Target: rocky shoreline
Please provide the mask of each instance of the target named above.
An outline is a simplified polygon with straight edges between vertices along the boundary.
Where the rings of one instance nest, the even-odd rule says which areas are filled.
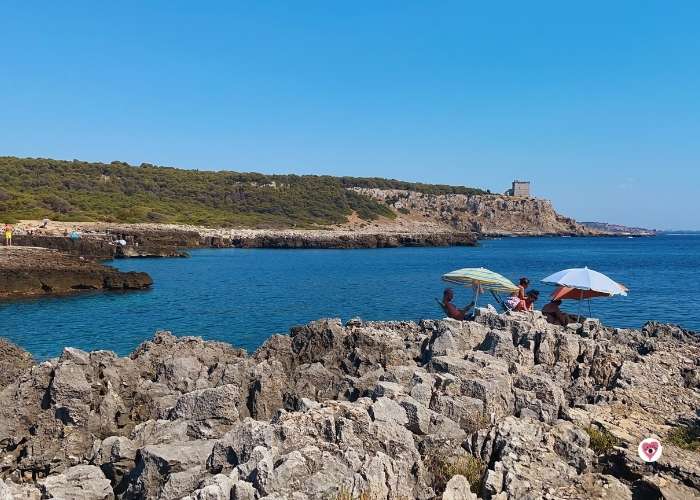
[[[136,257],[180,257],[188,255],[182,249],[203,248],[263,248],[296,249],[306,248],[321,249],[386,248],[412,246],[430,247],[435,246],[473,246],[478,243],[474,233],[434,228],[415,227],[389,230],[381,228],[309,230],[283,229],[220,229],[191,226],[148,224],[66,223],[53,223],[54,229],[46,231],[33,229],[31,223],[19,225],[19,232],[14,238],[15,244],[56,249],[69,253],[95,259],[131,258]],[[80,239],[72,240],[64,234],[70,228],[80,231]],[[123,240],[127,245],[116,244],[116,240]]]
[[[152,286],[152,280],[146,272],[122,272],[117,269],[51,249],[32,247],[16,247],[0,247],[0,298],[57,295],[89,290],[141,290]]]
[[[650,323],[640,330],[606,328],[594,320],[564,328],[548,324],[539,314],[511,313],[504,315],[480,308],[475,321],[377,322],[322,320],[292,329],[289,335],[273,335],[252,356],[227,344],[161,332],[124,358],[107,351],[85,352],[67,347],[60,357],[33,365],[13,347],[0,347],[0,364],[16,375],[0,379],[0,498],[179,499],[447,499],[697,498],[700,494],[700,454],[689,437],[700,431],[700,338],[675,326]],[[663,442],[663,454],[657,462],[646,464],[637,455],[638,442],[653,435]]]

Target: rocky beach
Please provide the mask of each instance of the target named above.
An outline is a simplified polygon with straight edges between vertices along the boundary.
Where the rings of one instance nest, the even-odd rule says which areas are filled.
[[[85,352],[67,347],[59,358],[37,363],[15,346],[0,344],[3,372],[0,402],[0,498],[159,499],[372,499],[441,498],[446,499],[697,498],[700,494],[698,435],[700,424],[700,342],[698,337],[675,326],[650,323],[640,330],[611,329],[594,320],[564,328],[548,324],[538,312],[500,314],[480,308],[474,321],[426,320],[419,323],[322,320],[292,329],[288,335],[273,335],[252,355],[227,344],[160,332],[124,359],[108,351]],[[636,453],[639,442],[650,436],[664,444],[659,461],[645,464]]]

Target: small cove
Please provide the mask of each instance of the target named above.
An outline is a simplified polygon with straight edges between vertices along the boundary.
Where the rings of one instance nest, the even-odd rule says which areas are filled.
[[[124,356],[158,330],[169,330],[178,335],[198,335],[207,339],[225,341],[252,351],[274,333],[286,333],[289,327],[323,317],[339,317],[344,321],[357,316],[367,320],[416,320],[442,317],[433,297],[439,297],[444,285],[439,278],[444,272],[463,267],[486,267],[515,280],[523,275],[530,277],[534,287],[545,292],[537,306],[543,306],[552,287],[538,283],[541,278],[562,268],[590,266],[631,287],[630,296],[593,300],[593,316],[614,327],[638,327],[650,320],[677,323],[691,330],[700,330],[700,296],[693,289],[700,281],[700,235],[662,235],[652,238],[508,238],[483,241],[479,247],[415,248],[352,250],[201,249],[192,251],[190,259],[134,259],[109,262],[123,271],[146,271],[156,281],[151,291],[122,293],[89,293],[65,297],[13,300],[0,303],[4,326],[2,335],[42,359],[60,354],[65,345],[88,350],[107,349]],[[461,305],[471,300],[471,290],[456,289],[456,302]],[[577,303],[565,303],[565,310],[576,312]]]

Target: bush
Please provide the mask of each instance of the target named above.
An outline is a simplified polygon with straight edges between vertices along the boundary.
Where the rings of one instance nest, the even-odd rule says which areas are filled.
[[[700,424],[696,423],[691,426],[683,426],[675,427],[668,435],[665,440],[665,441],[678,447],[684,449],[697,452],[700,452]]]
[[[432,486],[435,491],[441,493],[445,490],[447,484],[451,478],[457,475],[462,475],[468,480],[472,493],[478,493],[481,489],[486,466],[483,461],[469,454],[464,455],[444,456],[426,456],[425,462],[428,472],[432,474],[433,478]]]
[[[604,428],[598,429],[590,426],[584,429],[590,438],[590,447],[598,456],[610,454],[615,447],[619,445],[619,440]]]
[[[59,214],[66,214],[72,212],[73,208],[69,202],[58,196],[54,194],[50,194],[43,197],[42,204],[47,208]]]

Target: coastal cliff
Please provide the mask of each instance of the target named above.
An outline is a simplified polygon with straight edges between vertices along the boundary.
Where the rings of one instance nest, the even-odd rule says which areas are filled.
[[[67,348],[60,357],[29,366],[23,357],[13,379],[0,379],[0,498],[169,499],[426,499],[645,498],[690,499],[700,495],[700,466],[697,436],[700,424],[700,338],[675,326],[650,323],[640,330],[608,329],[595,320],[564,328],[548,324],[539,314],[511,313],[502,316],[480,308],[475,321],[377,322],[322,320],[292,329],[289,335],[274,335],[251,356],[227,344],[161,332],[124,358],[105,351],[88,352]],[[655,435],[664,445],[659,461],[646,465],[636,454],[640,440]],[[0,348],[1,364],[12,363],[17,354]]]
[[[357,192],[387,204],[401,216],[415,220],[430,220],[456,230],[473,232],[481,236],[498,236],[515,235],[520,236],[573,235],[582,236],[607,234],[605,231],[585,227],[573,219],[557,214],[549,200],[535,198],[485,194],[432,194],[406,190],[355,188]]]
[[[42,248],[24,247],[0,247],[0,298],[65,294],[85,290],[138,290],[150,287],[152,283],[150,276],[142,272],[123,272],[108,266],[75,257],[59,251]]]

